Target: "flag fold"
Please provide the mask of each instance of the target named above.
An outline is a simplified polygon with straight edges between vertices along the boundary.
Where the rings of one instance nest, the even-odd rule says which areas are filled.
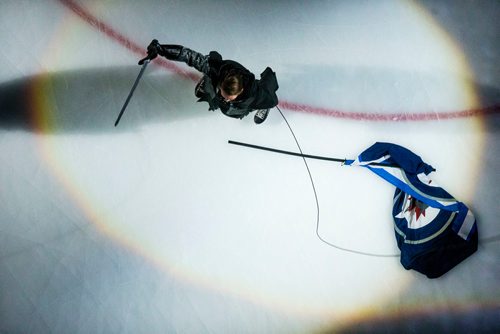
[[[404,147],[390,143],[377,142],[363,152],[354,160],[347,160],[345,164],[354,166],[358,165],[368,169],[396,187],[393,199],[393,207],[392,211],[396,240],[401,253],[401,263],[405,269],[413,269],[431,278],[440,277],[476,251],[478,244],[478,237],[477,224],[473,214],[464,203],[460,202],[433,181],[429,175],[436,170],[432,166],[426,163],[417,155]],[[374,163],[378,165],[369,165]]]

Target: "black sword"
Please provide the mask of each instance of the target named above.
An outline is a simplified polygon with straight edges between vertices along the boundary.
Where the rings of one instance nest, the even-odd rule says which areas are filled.
[[[143,74],[146,68],[150,61],[151,60],[147,57],[142,61],[144,61],[141,69],[139,74],[136,79],[132,88],[122,108],[114,125],[117,126],[129,102],[139,82],[139,81]]]

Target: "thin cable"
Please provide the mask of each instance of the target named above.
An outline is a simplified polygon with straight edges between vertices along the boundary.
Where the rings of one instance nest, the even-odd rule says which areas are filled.
[[[312,175],[307,162],[303,153],[300,145],[291,127],[283,113],[277,105],[276,107],[281,115],[288,127],[294,139],[306,167],[311,183],[315,199],[317,211],[316,222],[316,234],[319,239],[324,243],[330,246],[340,250],[348,252],[367,256],[378,257],[399,257],[399,254],[379,254],[367,252],[360,251],[346,248],[333,244],[322,238],[319,233],[320,211],[319,202],[316,189],[315,184],[313,180]]]

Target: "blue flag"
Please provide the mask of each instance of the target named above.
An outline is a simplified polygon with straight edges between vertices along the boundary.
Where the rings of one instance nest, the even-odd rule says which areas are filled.
[[[393,199],[393,214],[395,234],[398,246],[401,251],[401,264],[407,269],[413,269],[431,278],[436,278],[447,272],[477,250],[478,242],[477,224],[473,213],[464,205],[435,183],[428,175],[436,169],[423,161],[420,157],[404,147],[395,144],[377,142],[360,154],[356,160],[347,160],[346,165],[357,165],[365,167],[395,186],[396,190]]]

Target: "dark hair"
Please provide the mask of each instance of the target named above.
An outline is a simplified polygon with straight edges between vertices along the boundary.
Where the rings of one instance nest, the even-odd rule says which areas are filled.
[[[229,72],[225,77],[221,83],[220,86],[221,88],[226,94],[231,95],[235,95],[241,93],[244,87],[243,86],[243,78],[242,74],[233,72]]]

